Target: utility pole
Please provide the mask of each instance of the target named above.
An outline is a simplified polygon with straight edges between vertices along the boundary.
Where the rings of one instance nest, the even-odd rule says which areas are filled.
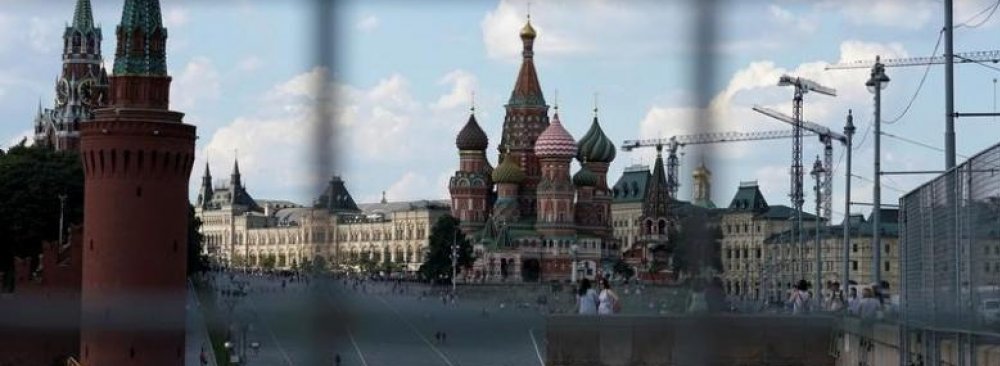
[[[873,277],[874,283],[881,283],[881,273],[880,269],[881,255],[880,245],[881,233],[881,220],[880,216],[881,208],[881,177],[882,173],[880,168],[881,160],[880,148],[881,134],[881,92],[887,85],[890,80],[884,73],[884,66],[880,61],[878,55],[871,71],[871,78],[866,82],[866,86],[874,95],[874,173],[872,222],[873,230],[872,248],[873,252],[872,263]]]
[[[843,254],[841,291],[843,291],[843,295],[846,297],[850,275],[849,273],[850,269],[850,233],[851,183],[852,177],[851,173],[852,155],[852,139],[856,129],[853,123],[853,117],[852,112],[850,109],[844,129],[844,134],[846,137],[846,161],[845,184],[845,204],[843,228],[843,245],[842,252]]]
[[[944,0],[944,23],[944,43],[945,47],[944,51],[945,65],[945,106],[946,110],[945,143],[946,157],[945,170],[953,168],[956,164],[955,128],[954,125],[954,85],[953,74],[954,70],[953,29],[953,0]]]

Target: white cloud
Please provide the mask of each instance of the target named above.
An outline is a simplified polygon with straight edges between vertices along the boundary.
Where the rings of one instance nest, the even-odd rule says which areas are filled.
[[[441,96],[431,107],[436,110],[452,109],[457,107],[470,105],[472,94],[477,88],[477,80],[475,76],[464,70],[454,70],[440,79],[438,83],[442,85],[450,84],[452,88],[450,93]]]
[[[379,25],[379,19],[374,15],[367,15],[357,23],[356,27],[360,30],[365,32],[369,32],[375,30]]]
[[[399,74],[388,75],[370,87],[364,88],[331,81],[326,69],[318,67],[276,85],[261,97],[265,103],[217,131],[202,150],[213,159],[213,167],[220,158],[224,166],[230,166],[233,149],[239,149],[241,169],[248,180],[257,182],[269,190],[257,189],[265,195],[280,195],[299,190],[300,195],[293,198],[307,203],[328,177],[320,177],[312,168],[314,133],[321,117],[319,108],[328,108],[330,123],[335,124],[337,131],[331,142],[335,147],[339,164],[336,169],[344,177],[356,198],[378,200],[381,190],[387,190],[391,200],[412,199],[437,199],[446,197],[447,178],[454,167],[440,163],[440,157],[455,153],[451,144],[427,144],[443,135],[453,135],[464,119],[454,111],[433,109],[440,103],[418,101],[411,94],[408,80]],[[390,175],[386,171],[403,171],[412,173],[399,176]],[[319,95],[325,82],[331,95]],[[443,123],[425,123],[437,119],[448,121]],[[470,77],[446,76],[441,80]],[[413,170],[414,165],[430,169]]]
[[[164,23],[167,28],[181,27],[187,24],[190,20],[189,11],[185,8],[175,6],[167,8],[165,12],[163,17]]]
[[[239,70],[247,72],[251,72],[257,70],[263,65],[263,61],[259,57],[255,56],[248,56],[240,61],[237,66]]]
[[[211,60],[206,57],[198,56],[191,59],[180,74],[173,82],[171,94],[175,103],[174,109],[183,110],[189,110],[199,103],[209,102],[218,99],[220,95],[220,77]]]

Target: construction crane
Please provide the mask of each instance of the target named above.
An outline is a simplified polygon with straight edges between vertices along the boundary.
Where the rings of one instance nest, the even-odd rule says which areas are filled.
[[[1000,63],[1000,50],[994,50],[990,51],[980,51],[955,53],[953,62],[957,64],[966,63]],[[917,57],[890,59],[883,59],[879,61],[885,66],[890,67],[920,66],[946,63],[945,57],[943,56]],[[856,60],[858,61],[843,62],[826,66],[825,70],[849,69],[870,68],[875,65],[876,60]]]
[[[797,234],[796,247],[801,248],[803,241],[803,225],[802,210],[804,202],[803,187],[802,144],[803,130],[801,124],[802,118],[803,96],[810,91],[829,96],[836,96],[836,89],[826,87],[808,79],[786,75],[782,75],[779,79],[777,86],[794,86],[793,105],[793,125],[792,160],[790,176],[791,182],[791,189],[790,198],[796,213],[796,228]],[[801,269],[802,252],[799,248],[799,265]]]
[[[668,151],[667,166],[667,184],[671,197],[677,200],[677,193],[679,186],[678,177],[679,161],[677,153],[678,149],[684,146],[689,145],[735,142],[767,140],[790,138],[794,136],[794,130],[779,130],[777,131],[742,132],[723,132],[683,135],[679,135],[668,138],[633,140],[625,140],[620,148],[624,151],[629,152],[637,148],[654,147],[661,149],[666,146]]]
[[[837,140],[847,147],[848,141],[847,136],[831,130],[823,125],[807,121],[800,121],[801,127],[806,130],[814,133],[818,136],[820,141],[824,146],[824,176],[822,196],[823,216],[828,219],[832,219],[832,212],[833,152],[832,141]],[[790,124],[794,126],[795,122],[794,118],[772,109],[754,105],[753,110],[783,122]]]

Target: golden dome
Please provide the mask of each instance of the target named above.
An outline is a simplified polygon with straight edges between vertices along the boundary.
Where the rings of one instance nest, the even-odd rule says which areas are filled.
[[[700,178],[707,177],[711,175],[711,173],[704,164],[703,162],[702,164],[695,169],[692,175],[696,178]]]
[[[520,37],[522,38],[526,38],[533,39],[536,37],[536,33],[535,29],[531,26],[530,19],[529,19],[520,32]]]

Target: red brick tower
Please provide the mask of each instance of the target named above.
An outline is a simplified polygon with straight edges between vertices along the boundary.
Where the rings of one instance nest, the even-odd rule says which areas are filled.
[[[95,119],[81,124],[81,152],[85,170],[85,194],[81,340],[80,351],[81,363],[85,365],[182,365],[185,345],[185,280],[187,225],[188,181],[194,156],[195,126],[182,124],[183,113],[168,111],[170,76],[166,74],[165,49],[167,33],[162,25],[159,0],[125,0],[121,24],[116,28],[117,44],[109,107],[95,111]]]
[[[477,232],[483,228],[490,210],[490,195],[493,185],[491,178],[493,171],[484,153],[488,146],[488,137],[476,121],[473,107],[468,120],[456,139],[456,145],[459,151],[460,162],[459,169],[450,180],[449,189],[452,199],[451,214],[461,220],[461,230],[466,234]]]

